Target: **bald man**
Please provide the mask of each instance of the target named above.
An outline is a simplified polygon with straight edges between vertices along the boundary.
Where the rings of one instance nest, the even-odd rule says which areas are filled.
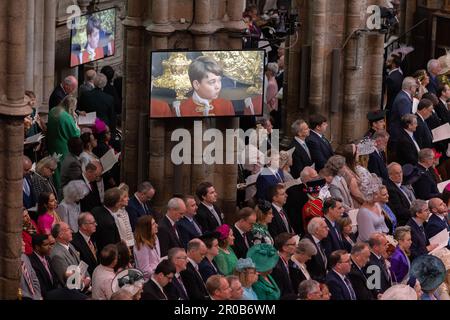
[[[49,99],[49,110],[50,110],[60,104],[60,103],[67,95],[72,94],[77,90],[78,85],[78,81],[74,76],[70,75],[65,78],[53,91]]]
[[[428,222],[425,228],[425,232],[428,239],[434,236],[444,230],[450,231],[448,220],[448,207],[442,199],[438,198],[433,198],[429,200],[428,204],[431,214],[429,218]]]

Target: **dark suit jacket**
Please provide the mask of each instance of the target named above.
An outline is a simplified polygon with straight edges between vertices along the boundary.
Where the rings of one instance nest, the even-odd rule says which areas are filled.
[[[280,290],[280,297],[291,294],[295,294],[291,277],[289,272],[293,263],[290,259],[288,262],[288,267],[289,271],[287,271],[285,266],[284,263],[280,257],[275,267],[272,271],[271,275],[277,284]]]
[[[443,125],[444,124],[447,122],[450,123],[450,111],[448,110],[446,105],[439,99],[439,102],[437,106],[435,106],[435,112],[440,119]]]
[[[256,181],[256,198],[259,199],[264,199],[268,201],[272,201],[269,199],[268,192],[270,188],[284,181],[284,175],[282,170],[280,169],[278,170],[278,174],[281,178],[281,182],[278,177],[274,175],[270,169],[266,167],[264,168],[263,168]]]
[[[95,207],[99,207],[102,205],[98,188],[97,183],[94,183],[87,187],[91,187],[92,189],[84,198],[80,200],[81,213],[82,212],[91,212]]]
[[[308,239],[315,245],[318,252],[306,263],[307,269],[309,271],[311,278],[315,280],[320,282],[324,282],[326,277],[327,272],[327,268],[324,260],[323,260],[321,255],[319,251],[320,250],[316,244],[313,238],[310,234],[307,234],[303,237]]]
[[[414,189],[415,194],[418,199],[428,200],[435,197],[441,197],[439,191],[437,187],[437,183],[432,173],[419,164],[417,166],[419,169],[420,174],[420,178],[412,185]]]
[[[427,88],[428,92],[433,93],[436,95],[437,95],[437,91],[439,87],[439,82],[437,78],[438,77],[434,77],[429,74],[429,83],[426,88]]]
[[[138,200],[135,195],[134,195],[130,197],[127,207],[126,205],[126,210],[129,216],[130,224],[132,228],[133,232],[134,231],[137,223],[137,220],[142,216],[151,214],[150,209],[148,206],[148,210],[145,210]]]
[[[292,155],[292,165],[290,168],[290,172],[293,178],[295,179],[299,178],[301,172],[305,166],[311,166],[313,162],[312,161],[305,150],[298,141],[294,138],[291,143],[288,149],[295,148],[295,149]]]
[[[184,292],[176,277],[174,277],[171,282],[167,284],[164,288],[164,291],[169,300],[189,300],[189,296],[187,294],[187,289],[185,293],[185,290]]]
[[[418,115],[417,116],[417,121],[418,125],[415,132],[414,131],[414,136],[418,144],[421,149],[426,148],[433,148],[433,137],[431,131],[428,126],[426,122]]]
[[[171,248],[178,247],[183,247],[181,242],[174,230],[169,220],[166,216],[158,223],[158,236],[160,244],[160,248],[161,256],[162,257],[166,256],[168,252]],[[178,234],[179,234],[178,228],[177,230]]]
[[[409,97],[407,93],[402,90],[397,94],[394,100],[388,120],[389,125],[388,125],[390,136],[390,141],[394,142],[398,141],[399,133],[402,129],[400,120],[403,115],[412,113],[412,108],[413,102]]]
[[[425,235],[420,231],[419,227],[415,221],[411,218],[408,222],[407,225],[411,227],[411,233],[412,243],[410,249],[411,253],[410,258],[411,262],[416,258],[422,255],[428,254],[428,249],[425,247],[429,245],[429,242]],[[424,223],[424,228],[426,227],[426,223]]]
[[[312,160],[315,164],[315,169],[318,171],[322,169],[327,161],[334,153],[330,143],[321,138],[318,134],[311,130],[310,135],[306,138],[306,142],[311,154]]]
[[[109,83],[107,83],[107,84],[103,90],[103,92],[113,97],[114,101],[114,109],[116,114],[121,114],[122,110],[121,100],[117,92],[115,87]]]
[[[92,90],[84,92],[81,95],[78,104],[78,108],[80,111],[91,112],[96,112],[98,118],[102,119],[109,127],[111,131],[114,131],[116,126],[116,117],[114,99],[113,97],[103,92],[101,89],[96,88]]]
[[[273,239],[275,239],[275,237],[281,233],[286,232],[294,233],[292,232],[294,232],[290,224],[289,218],[285,210],[283,210],[285,214],[289,227],[289,231],[286,227],[282,219],[280,214],[274,206],[272,206],[272,210],[273,216],[272,222],[268,224],[268,230]]]
[[[303,206],[307,203],[308,199],[307,194],[303,190],[305,184],[300,184],[292,186],[286,190],[288,196],[287,201],[284,207],[287,214],[289,218],[290,223],[296,234],[303,234],[304,232],[302,217],[301,213]]]
[[[37,256],[34,252],[28,256],[31,264],[34,270],[39,281],[42,296],[46,299],[46,294],[50,291],[58,288],[59,284],[57,277],[53,269],[50,264],[50,258],[46,257],[47,262],[49,267],[49,269],[52,275],[52,280],[50,277],[45,267]]]
[[[93,240],[97,245],[97,256],[105,246],[109,244],[115,244],[121,241],[120,235],[115,222],[114,218],[108,210],[103,206],[95,208],[91,211],[95,219],[97,224],[96,231],[93,235]]]
[[[189,261],[186,269],[180,273],[188,294],[190,300],[209,300],[209,295],[206,289],[206,287],[201,276],[195,269],[193,265]]]
[[[335,271],[331,270],[330,270],[326,276],[326,283],[328,287],[331,294],[331,300],[351,300],[351,296],[349,291],[345,283],[344,282]]]
[[[441,119],[437,113],[438,112],[433,112],[431,116],[430,117],[426,119],[426,122],[431,131],[432,130],[438,127],[444,123]],[[435,109],[436,111],[437,107],[435,107]],[[449,121],[450,119],[450,114],[449,116]]]
[[[340,250],[345,250],[344,244],[343,243],[338,237],[330,221],[326,218],[324,218],[327,225],[329,229],[328,236],[322,240],[322,245],[325,251],[326,256],[329,257],[333,251]]]
[[[367,280],[366,275],[363,270],[359,269],[352,260],[351,272],[347,275],[351,283],[356,296],[357,301],[358,300],[374,300],[373,293],[367,286]]]
[[[412,139],[404,129],[398,130],[398,138],[396,146],[397,152],[398,162],[402,165],[409,163],[409,164],[416,165],[418,161],[418,152],[416,147]]]
[[[231,228],[232,228],[234,237],[235,237],[234,244],[232,247],[233,250],[238,259],[241,258],[246,258],[247,254],[248,248],[245,243],[244,239],[238,229],[233,225]],[[253,241],[252,234],[253,233],[250,232],[246,233],[247,241],[250,248],[253,244]]]
[[[67,95],[60,84],[58,84],[55,88],[51,94],[49,98],[49,110],[50,110],[60,104],[60,103]]]
[[[141,295],[141,300],[167,300],[167,298],[164,292],[160,290],[160,289],[155,282],[151,279],[150,279],[144,284],[143,289],[143,291]]]
[[[72,244],[75,248],[80,254],[80,259],[85,262],[88,266],[88,270],[89,274],[93,275],[94,270],[98,264],[96,257],[94,256],[87,243],[79,231],[78,233],[73,234],[73,238],[71,242]]]
[[[68,153],[64,159],[61,166],[61,188],[63,187],[71,181],[74,180],[78,180],[83,179],[81,161],[76,158],[76,156],[71,153]]]
[[[206,282],[210,276],[214,275],[221,274],[215,262],[213,260],[212,264],[206,257],[200,262],[199,267],[199,271],[201,275],[204,282],[206,283]]]
[[[397,220],[399,226],[405,225],[409,219],[411,215],[409,210],[410,204],[408,200],[401,190],[397,187],[395,183],[389,179],[385,182],[389,195],[389,200],[388,205],[396,216]]]
[[[397,95],[401,90],[404,77],[402,73],[398,70],[394,70],[391,74],[390,73],[386,79],[386,88],[387,100],[386,109],[391,109],[394,100]]]
[[[428,239],[434,236],[440,232],[445,229],[449,231],[450,231],[450,229],[447,218],[443,220],[438,216],[436,214],[432,214],[429,219],[426,226],[425,231],[426,235]]]
[[[374,289],[372,293],[375,299],[379,293],[383,293],[392,286],[391,277],[389,271],[386,267],[386,265],[371,252],[370,256],[369,261],[365,267],[366,276],[370,277],[374,274],[373,273],[369,273],[367,272],[369,267],[373,265],[378,266],[381,271],[380,276],[380,289]]]
[[[199,233],[195,227],[192,222],[189,221],[187,217],[182,217],[176,224],[178,232],[179,232],[180,239],[184,247],[185,248],[186,248],[189,241],[202,235]],[[199,224],[199,228],[201,229],[201,227]]]
[[[294,263],[291,261],[290,260],[289,267],[289,272],[292,284],[292,287],[296,295],[298,292],[298,287],[301,282],[307,279],[306,278],[306,277],[299,267]]]
[[[37,201],[37,197],[34,191],[33,185],[32,184],[32,180],[30,175],[28,175],[23,178],[26,179],[30,189],[30,194],[28,197],[24,191],[23,192],[23,206],[28,209],[33,207],[36,205]]]
[[[202,203],[201,202],[198,206],[197,213],[194,218],[201,228],[203,232],[211,231],[212,232],[216,230],[216,229],[219,225],[215,217],[214,216],[206,206]],[[221,224],[223,224],[223,215],[220,209],[215,205],[213,205],[215,210],[217,213],[221,221]]]
[[[369,172],[374,173],[385,181],[388,180],[388,172],[386,164],[386,158],[384,152],[381,152],[381,156],[377,151],[375,151],[369,155],[368,165],[367,170],[368,168]]]

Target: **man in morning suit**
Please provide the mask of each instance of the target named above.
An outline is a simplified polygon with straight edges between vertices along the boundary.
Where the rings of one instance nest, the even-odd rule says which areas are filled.
[[[371,233],[369,240],[370,254],[369,261],[366,265],[364,269],[365,269],[366,277],[371,277],[373,274],[373,268],[369,268],[372,266],[378,267],[381,272],[380,275],[380,287],[376,288],[372,291],[374,299],[377,299],[379,294],[383,293],[392,286],[392,280],[389,268],[386,262],[386,258],[388,257],[387,250],[388,243],[386,237],[383,233]]]
[[[56,87],[51,94],[49,100],[49,110],[50,110],[60,104],[63,99],[68,95],[73,93],[78,87],[78,80],[73,76],[67,76],[63,81],[63,82]]]
[[[402,166],[395,162],[391,162],[388,167],[388,171],[389,179],[385,181],[385,184],[389,194],[389,200],[388,205],[392,210],[396,216],[398,225],[401,226],[406,224],[410,217],[410,213],[409,209],[411,204],[414,199],[410,198],[409,190],[407,190],[405,185],[402,185],[403,179],[403,173]]]
[[[350,255],[347,251],[343,250],[339,250],[334,252],[330,255],[329,262],[331,269],[326,276],[326,283],[330,291],[332,300],[356,300],[356,294],[354,290],[351,282],[348,277],[351,269],[351,259]]]
[[[310,151],[305,141],[310,134],[309,125],[303,120],[299,119],[294,122],[291,127],[294,137],[288,149],[295,148],[295,149],[292,155],[292,165],[290,168],[290,172],[293,178],[296,179],[300,177],[300,173],[304,167],[309,166],[313,164]]]
[[[421,99],[418,105],[417,110],[417,121],[418,125],[414,133],[414,136],[418,144],[421,149],[426,148],[433,148],[433,138],[432,133],[426,122],[427,119],[432,115],[434,106],[431,100],[425,99]]]
[[[197,187],[196,191],[196,195],[201,203],[198,206],[197,213],[194,218],[202,230],[202,232],[210,231],[214,231],[219,226],[223,224],[224,215],[216,204],[218,195],[213,185],[209,182],[201,182]]]
[[[243,207],[238,213],[238,219],[236,223],[232,226],[233,234],[235,238],[232,248],[238,259],[241,258],[246,258],[248,249],[253,245],[252,230],[253,226],[256,222],[257,217],[255,212],[252,208],[248,207]]]
[[[419,151],[419,160],[417,166],[419,169],[419,174],[420,176],[418,180],[412,184],[415,194],[418,199],[428,200],[434,197],[440,197],[440,193],[437,187],[437,182],[434,175],[430,170],[435,162],[433,149],[426,148]]]
[[[325,254],[329,257],[333,251],[345,249],[338,226],[336,225],[336,221],[341,218],[345,210],[340,199],[330,197],[324,200],[322,212],[324,213],[324,219],[326,223],[329,230],[327,237],[322,240],[322,244],[324,248]]]
[[[290,273],[290,269],[293,265],[291,258],[296,250],[296,239],[294,238],[294,234],[288,233],[280,233],[274,240],[274,246],[278,251],[279,257],[278,261],[276,265],[272,271],[271,275],[277,284],[280,290],[280,297],[296,293],[293,287]]]
[[[386,90],[387,100],[386,109],[391,110],[392,105],[395,98],[402,88],[402,84],[404,77],[402,70],[400,69],[401,63],[401,57],[393,54],[390,58],[390,71],[386,80]]]
[[[176,222],[179,221],[186,210],[185,202],[181,198],[174,197],[168,201],[166,214],[161,220],[158,224],[158,236],[160,243],[160,247],[161,257],[165,257],[170,249],[176,247],[183,247],[179,233],[176,226]]]
[[[198,207],[195,200],[195,197],[190,195],[185,195],[184,199],[186,210],[183,216],[176,224],[176,226],[179,232],[180,238],[184,248],[186,248],[189,241],[195,238],[200,237],[203,233],[199,224],[195,220],[194,218],[197,213]]]
[[[220,98],[219,97],[222,86],[222,80],[223,70],[213,58],[205,56],[199,56],[189,65],[188,73],[191,84],[194,91],[192,97],[182,102],[180,108],[181,116],[234,116],[235,114],[231,101]]]
[[[450,231],[450,227],[448,221],[448,208],[446,204],[439,198],[433,198],[428,201],[429,208],[432,213],[428,220],[427,224],[425,228],[425,232],[428,239],[429,239],[444,230]]]
[[[176,272],[176,269],[172,262],[166,259],[159,263],[150,279],[145,283],[143,287],[143,291],[141,295],[141,300],[168,300],[168,298],[164,291],[164,287],[165,287],[172,281],[174,276]]]
[[[329,230],[326,223],[322,217],[316,217],[311,219],[308,225],[307,229],[308,233],[303,237],[310,240],[315,246],[317,250],[317,254],[312,257],[306,264],[308,270],[312,279],[320,282],[324,282],[326,277],[328,262],[324,249],[322,245],[321,241],[327,237]]]
[[[367,168],[369,172],[374,173],[385,181],[387,181],[389,177],[388,176],[388,172],[386,162],[386,155],[385,153],[389,139],[389,135],[385,130],[381,130],[376,132],[372,136],[372,138],[375,142],[375,150],[369,156],[368,164]]]
[[[351,269],[348,275],[348,277],[351,283],[356,296],[356,300],[373,300],[374,298],[372,291],[367,287],[368,281],[365,271],[365,267],[369,260],[371,253],[368,244],[364,243],[357,243],[352,247],[351,256]]]
[[[270,201],[269,191],[271,187],[280,184],[284,183],[284,175],[283,170],[279,169],[279,165],[280,155],[276,150],[275,152],[271,152],[270,161],[261,171],[256,181],[256,198],[259,200],[266,200]]]
[[[311,154],[312,161],[315,165],[315,169],[318,171],[322,169],[327,161],[334,153],[330,143],[325,137],[324,134],[328,126],[327,119],[323,116],[319,114],[314,114],[310,116],[309,123],[309,127],[311,128],[310,135],[306,139],[306,143],[308,147]]]
[[[93,239],[97,246],[97,252],[101,252],[104,247],[109,244],[115,244],[121,241],[120,235],[113,215],[119,210],[120,200],[122,192],[117,188],[112,188],[105,191],[104,201],[104,205],[93,209],[92,214],[94,217],[97,224],[96,231],[93,235]]]
[[[90,191],[84,198],[80,200],[81,212],[90,212],[93,208],[101,206],[102,204],[98,187],[97,180],[101,175],[102,167],[99,161],[95,161],[89,163],[86,165],[82,174],[82,178],[86,184]]]
[[[59,287],[59,282],[57,277],[52,267],[51,266],[51,262],[49,257],[52,248],[50,240],[48,235],[44,235],[36,234],[32,238],[33,253],[29,256],[30,262],[34,270],[39,281],[42,295],[45,299],[48,292],[55,289]]]
[[[418,199],[411,204],[411,218],[407,224],[411,229],[411,233],[412,243],[410,249],[410,260],[412,261],[419,256],[427,254],[431,251],[437,247],[437,244],[430,244],[425,232],[425,227],[426,221],[430,212],[426,201]]]
[[[416,165],[418,161],[418,156],[420,148],[414,136],[414,133],[417,127],[417,119],[416,115],[410,114],[405,114],[401,119],[402,128],[397,134],[396,150],[392,150],[397,153],[396,154],[399,163],[403,165],[408,164]],[[390,142],[392,138],[392,134],[391,133],[391,137]]]
[[[435,107],[435,111],[442,122],[442,124],[445,124],[446,122],[450,123],[450,111],[447,106],[447,101],[449,101],[450,99],[450,85],[446,84],[439,87],[437,93],[437,97],[439,98],[439,102],[438,103]]]
[[[198,268],[198,264],[202,261],[206,254],[207,250],[206,245],[199,239],[193,239],[188,243],[187,250],[188,263],[187,264],[186,270],[180,272],[182,280],[186,288],[190,300],[209,300],[209,295],[206,288],[205,284],[199,272]]]
[[[77,233],[73,234],[73,238],[71,242],[75,248],[80,254],[80,259],[88,264],[88,270],[89,274],[93,275],[94,269],[98,266],[97,255],[97,251],[96,247],[94,243],[91,239],[92,235],[95,233],[97,224],[93,215],[88,212],[84,212],[79,215],[78,220],[78,225],[79,229]]]
[[[135,228],[138,218],[144,215],[152,215],[156,221],[160,221],[159,217],[156,218],[157,212],[150,207],[148,203],[153,197],[156,191],[149,181],[144,181],[137,186],[137,190],[135,194],[130,197],[126,210],[128,214],[131,227],[134,232]]]
[[[289,219],[283,207],[286,204],[287,198],[286,190],[283,185],[275,185],[269,189],[269,196],[271,200],[272,206],[272,211],[273,217],[272,221],[268,225],[268,230],[274,240],[276,236],[283,232],[294,233],[294,231],[292,227]]]

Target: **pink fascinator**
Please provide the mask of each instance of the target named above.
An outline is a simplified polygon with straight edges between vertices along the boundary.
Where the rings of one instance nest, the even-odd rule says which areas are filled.
[[[105,122],[98,118],[96,118],[95,123],[93,130],[94,133],[99,134],[106,131],[107,130]]]
[[[222,225],[216,228],[216,233],[217,231],[220,235],[219,240],[223,240],[227,239],[230,233],[230,229],[229,225],[225,224]]]

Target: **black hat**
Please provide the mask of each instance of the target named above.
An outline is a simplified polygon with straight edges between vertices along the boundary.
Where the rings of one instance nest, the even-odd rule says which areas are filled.
[[[422,255],[414,260],[411,266],[411,275],[418,279],[423,290],[431,291],[439,287],[445,279],[446,271],[445,267],[442,261],[438,258],[432,255]]]
[[[220,233],[215,231],[212,232],[208,231],[202,234],[199,238],[200,240],[205,241],[213,239],[215,239],[219,240],[220,238]]]
[[[415,183],[420,177],[421,176],[421,172],[418,167],[415,166],[410,164],[406,164],[402,166],[403,176],[403,184],[408,185]]]
[[[375,111],[370,111],[367,113],[367,117],[368,121],[373,122],[375,122],[384,119],[386,114],[385,110],[379,110]]]
[[[304,187],[303,191],[307,193],[319,193],[321,188],[326,184],[326,180],[324,178],[320,178],[318,179],[312,180],[306,183],[306,187]]]
[[[259,200],[257,205],[260,210],[264,213],[266,213],[271,210],[272,206],[270,202],[266,200]]]

